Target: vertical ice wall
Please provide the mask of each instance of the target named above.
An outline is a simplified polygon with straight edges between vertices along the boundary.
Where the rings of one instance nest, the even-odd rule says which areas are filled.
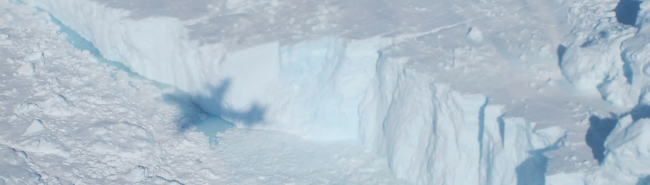
[[[382,58],[377,65],[376,80],[366,94],[361,108],[360,136],[366,145],[387,156],[392,169],[397,176],[419,184],[499,184],[540,183],[517,178],[517,166],[529,157],[532,151],[555,145],[565,136],[563,130],[556,127],[540,130],[534,130],[534,123],[529,123],[520,118],[503,118],[504,111],[502,106],[490,104],[486,96],[475,94],[464,94],[451,90],[448,86],[437,84],[428,76],[403,67],[407,59],[390,59]],[[539,173],[544,173],[545,169],[541,168]]]
[[[48,11],[82,36],[94,44],[106,59],[123,62],[134,71],[148,78],[161,82],[174,85],[186,91],[196,92],[204,86],[208,78],[204,72],[218,69],[214,64],[223,56],[224,50],[220,44],[201,46],[196,42],[184,39],[187,31],[177,19],[165,17],[151,17],[140,20],[127,19],[130,13],[123,10],[108,8],[97,2],[85,0],[46,1],[34,0],[26,0],[25,2]]]
[[[445,85],[438,84],[427,75],[418,73],[405,67],[406,59],[385,58],[378,51],[391,44],[391,39],[373,38],[352,41],[338,38],[323,38],[287,46],[274,42],[234,51],[221,44],[200,44],[187,38],[183,23],[172,18],[156,17],[136,20],[128,18],[129,12],[110,8],[91,0],[25,0],[29,3],[48,11],[95,44],[107,59],[121,61],[135,72],[148,78],[173,85],[194,95],[194,101],[205,109],[239,125],[275,129],[323,140],[360,138],[369,147],[386,156],[396,176],[420,184],[510,184],[525,183],[527,179],[517,179],[518,166],[531,156],[532,151],[552,146],[564,137],[564,132],[557,128],[535,131],[534,124],[519,118],[503,118],[503,107],[490,104],[487,96],[458,93]]]

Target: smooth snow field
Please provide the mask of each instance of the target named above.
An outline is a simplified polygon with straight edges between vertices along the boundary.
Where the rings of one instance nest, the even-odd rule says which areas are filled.
[[[379,184],[466,185],[650,185],[650,77],[650,29],[644,24],[650,21],[650,2],[629,0],[210,0],[0,0],[0,129],[0,184]]]

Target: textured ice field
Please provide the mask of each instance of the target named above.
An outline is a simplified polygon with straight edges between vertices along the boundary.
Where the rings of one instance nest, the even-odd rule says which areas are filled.
[[[647,138],[650,97],[646,96],[649,75],[646,19],[648,3],[629,0],[497,0],[381,1],[234,0],[158,1],[148,0],[27,0],[7,5],[6,11],[25,14],[26,4],[44,10],[38,14],[43,27],[61,42],[61,37],[46,12],[97,47],[86,47],[85,58],[97,57],[113,65],[110,77],[124,88],[112,88],[85,75],[75,75],[80,83],[90,83],[85,94],[96,94],[97,88],[108,88],[106,92],[143,92],[113,104],[117,106],[131,105],[124,111],[139,121],[125,121],[129,124],[155,119],[177,129],[205,131],[208,137],[191,131],[159,136],[173,140],[193,136],[193,146],[231,148],[233,143],[239,149],[215,154],[211,160],[225,160],[242,152],[256,151],[265,156],[256,162],[224,167],[230,175],[205,181],[182,177],[184,173],[199,174],[181,170],[173,172],[154,171],[152,166],[141,165],[128,174],[138,173],[138,182],[154,182],[157,177],[171,181],[165,174],[176,177],[178,183],[192,184],[238,182],[242,183],[389,184],[400,182],[425,184],[645,184],[650,174],[650,143]],[[80,123],[95,123],[101,114],[76,107],[75,98],[59,94],[43,100],[31,99],[28,92],[41,86],[2,83],[5,88],[22,87],[26,90],[12,92],[28,97],[12,98],[14,109],[7,119],[27,119],[23,135],[37,137],[47,126],[47,121],[24,118],[33,110],[52,117],[87,118]],[[7,65],[17,65],[15,80],[38,77],[37,62],[47,60],[46,52],[31,48],[31,52],[9,55]],[[217,115],[237,127],[215,136],[215,127],[204,128],[198,120],[210,120],[208,114]],[[89,176],[97,181],[82,178],[80,182],[114,182],[128,170],[122,169]],[[150,102],[130,103],[136,100],[155,102],[187,115],[171,118]],[[312,150],[319,160],[342,155],[363,161],[339,160],[335,162],[300,160],[311,155]],[[116,161],[139,144],[130,141],[126,148],[112,148]],[[7,140],[6,148],[29,155],[35,149],[15,149],[26,144]],[[286,175],[268,167],[275,164],[291,164]],[[113,121],[123,119],[112,112],[120,109],[98,105],[96,109],[106,109]],[[213,165],[202,158],[183,164],[191,166],[198,164]],[[146,150],[165,156],[169,154],[159,147]],[[186,150],[199,153],[215,151],[200,147]],[[149,132],[157,132],[158,126],[140,127]],[[60,84],[61,73],[48,78]],[[254,178],[247,170],[266,175]],[[155,137],[133,134],[132,139]],[[66,121],[59,125],[77,129]],[[96,144],[87,144],[76,148],[92,148]],[[151,163],[163,168],[170,163]],[[133,110],[135,105],[150,107]],[[40,39],[31,39],[41,47]],[[87,70],[68,68],[71,72]],[[30,19],[37,24],[38,16]],[[134,160],[142,158],[128,154]],[[63,141],[51,142],[62,146]]]

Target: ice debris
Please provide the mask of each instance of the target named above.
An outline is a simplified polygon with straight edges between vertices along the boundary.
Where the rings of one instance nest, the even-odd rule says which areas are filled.
[[[22,135],[23,136],[31,135],[31,134],[39,132],[43,130],[44,130],[44,128],[43,124],[41,120],[35,119],[26,130]]]
[[[467,34],[467,38],[472,42],[473,42],[477,43],[482,41],[484,39],[482,31],[475,27],[471,27],[473,28],[470,28]]]

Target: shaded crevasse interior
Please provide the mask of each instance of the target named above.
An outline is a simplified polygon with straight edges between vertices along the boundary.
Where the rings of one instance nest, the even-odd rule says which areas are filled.
[[[234,51],[222,44],[201,44],[186,37],[187,31],[181,21],[172,18],[158,17],[139,19],[128,19],[129,12],[110,8],[91,0],[70,0],[60,1],[26,0],[27,3],[42,8],[95,44],[105,58],[122,62],[136,73],[153,80],[172,85],[191,94],[195,102],[208,112],[218,115],[241,126],[279,130],[318,140],[360,139],[366,146],[387,157],[390,166],[396,176],[418,184],[534,184],[545,179],[528,182],[531,178],[517,178],[526,174],[543,174],[545,169],[528,169],[521,165],[538,151],[561,145],[565,134],[562,129],[555,127],[539,130],[534,130],[535,124],[520,118],[505,117],[503,106],[490,104],[489,98],[479,94],[464,94],[437,83],[431,77],[409,69],[405,58],[388,58],[381,55],[381,49],[392,44],[392,39],[375,37],[362,40],[351,40],[329,37],[288,45],[273,42]]]

